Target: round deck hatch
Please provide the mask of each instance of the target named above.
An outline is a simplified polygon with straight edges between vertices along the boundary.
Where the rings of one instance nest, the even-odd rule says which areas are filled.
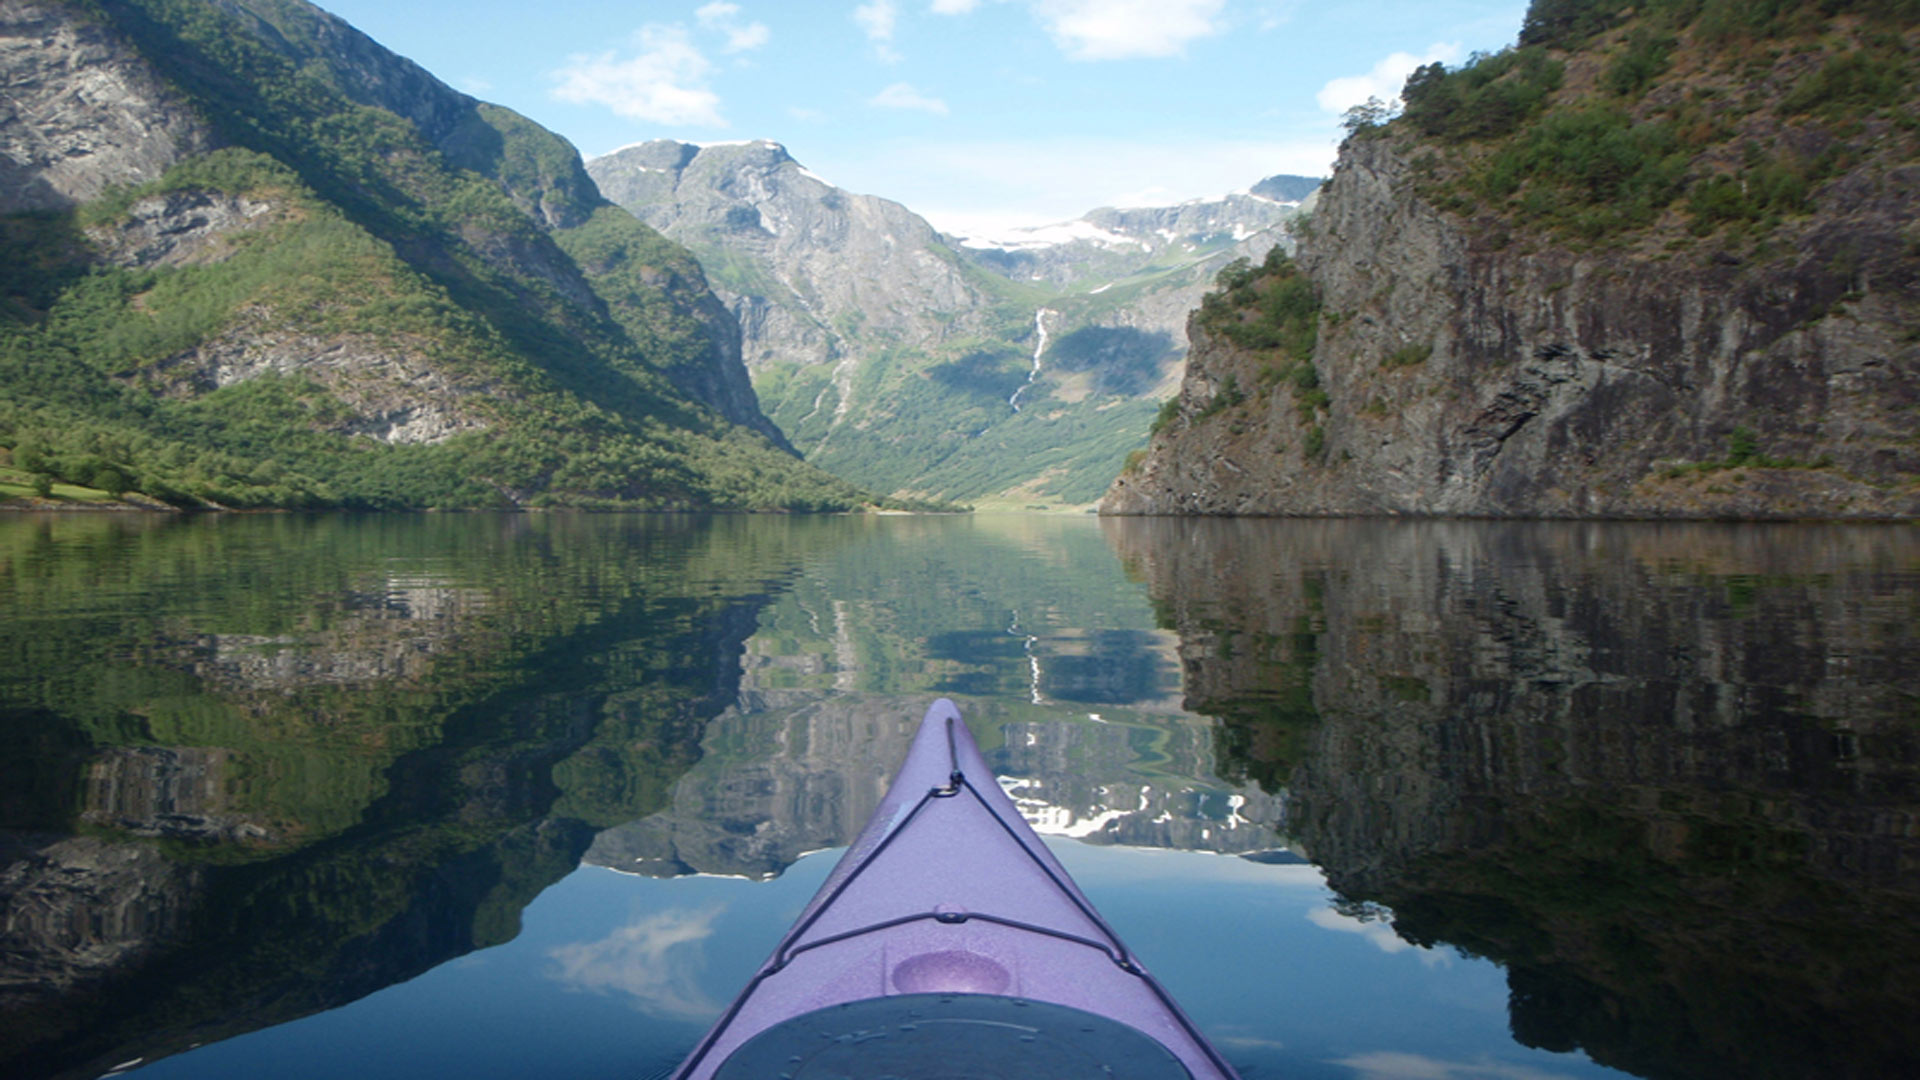
[[[1165,1046],[1139,1030],[1103,1016],[1062,1005],[985,994],[921,993],[860,1000],[809,1012],[766,1029],[744,1043],[717,1068],[713,1080],[1133,1080],[1191,1080],[1191,1073]]]

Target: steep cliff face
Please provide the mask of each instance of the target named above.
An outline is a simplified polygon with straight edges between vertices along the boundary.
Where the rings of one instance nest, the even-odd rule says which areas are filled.
[[[767,140],[702,147],[658,139],[596,159],[587,166],[604,195],[689,246],[713,268],[749,336],[748,367],[756,371],[780,364],[833,364],[866,350],[865,341],[924,348],[981,329],[982,315],[992,302],[977,279],[971,281],[929,224],[895,201],[841,191],[810,173],[777,144]]]
[[[98,197],[109,185],[138,183],[153,178],[178,161],[214,145],[213,132],[121,37],[99,23],[78,18],[66,6],[40,0],[0,0],[0,66],[7,70],[7,111],[0,119],[0,214],[62,210]]]
[[[628,505],[853,505],[857,493],[793,459],[779,431],[761,412],[740,356],[738,327],[689,254],[601,198],[571,145],[513,112],[473,100],[304,0],[105,0],[94,4],[0,1],[0,60],[11,106],[0,124],[0,330],[8,376],[0,400],[0,441],[57,479],[87,485],[99,474],[177,505],[457,506],[579,502]]]
[[[1893,106],[1806,105],[1811,85],[1878,48],[1886,32],[1846,19],[1770,40],[1776,59],[1757,62],[1686,24],[1676,33],[1667,78],[1629,96],[1605,88],[1648,24],[1631,21],[1591,38],[1531,46],[1554,78],[1537,117],[1495,138],[1431,135],[1443,123],[1421,113],[1349,139],[1298,254],[1318,296],[1317,343],[1306,357],[1235,343],[1237,311],[1196,319],[1186,382],[1144,460],[1114,483],[1101,510],[1126,514],[1413,514],[1584,517],[1907,517],[1920,511],[1920,250],[1910,225],[1920,213],[1914,134]],[[1310,361],[1307,395],[1278,377]],[[1764,184],[1790,193],[1762,202]]]
[[[993,237],[948,237],[900,203],[841,190],[809,172],[779,144],[767,141],[699,146],[658,139],[595,159],[586,166],[607,196],[698,254],[742,329],[744,358],[767,412],[810,461],[880,490],[955,498],[1078,503],[1092,502],[1146,424],[1154,402],[1171,392],[1182,351],[1179,327],[1221,264],[1289,241],[1282,228],[1299,202],[1250,194],[1168,208],[1096,211],[1077,221]]]

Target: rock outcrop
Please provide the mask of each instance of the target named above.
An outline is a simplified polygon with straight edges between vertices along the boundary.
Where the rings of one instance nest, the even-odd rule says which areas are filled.
[[[1920,214],[1920,170],[1906,154],[1912,137],[1876,118],[1846,134],[1816,118],[1781,124],[1784,104],[1717,118],[1736,132],[1691,159],[1693,191],[1704,191],[1740,145],[1793,162],[1836,155],[1853,166],[1813,182],[1804,209],[1743,231],[1716,226],[1703,201],[1669,201],[1662,217],[1591,241],[1568,232],[1571,223],[1488,203],[1477,169],[1491,151],[1434,142],[1401,122],[1349,139],[1298,250],[1298,265],[1319,292],[1318,343],[1310,358],[1322,400],[1316,405],[1289,391],[1272,351],[1235,346],[1203,318],[1190,327],[1194,345],[1176,413],[1165,418],[1146,458],[1117,480],[1100,507],[1113,514],[1444,515],[1511,517],[1909,518],[1920,511],[1920,257],[1909,226]],[[1568,55],[1561,113],[1586,116],[1621,106],[1580,97],[1609,60],[1608,40]],[[1698,83],[1694,100],[1719,101],[1717,57],[1678,61]],[[1796,77],[1784,62],[1754,93],[1784,96]],[[1680,87],[1650,91],[1641,109],[1658,110],[1685,98]]]
[[[6,109],[0,116],[0,214],[67,209],[98,197],[111,186],[149,181],[179,161],[217,145],[213,131],[126,41],[98,22],[77,17],[67,5],[38,0],[0,0],[0,69],[6,72]]]

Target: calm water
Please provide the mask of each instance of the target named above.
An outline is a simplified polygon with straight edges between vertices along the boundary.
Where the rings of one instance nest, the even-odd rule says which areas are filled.
[[[0,517],[0,1073],[10,1076],[272,1077],[646,1077],[670,1067],[743,983],[868,814],[931,696],[955,697],[1008,788],[1111,920],[1247,1077],[1502,1079],[1602,1076],[1906,1076],[1920,1067],[1920,532],[1907,528],[1120,521],[1039,517],[828,519],[423,516],[163,520]]]

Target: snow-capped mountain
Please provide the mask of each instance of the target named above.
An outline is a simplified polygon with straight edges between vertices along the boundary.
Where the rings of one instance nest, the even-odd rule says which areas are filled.
[[[1099,209],[1069,223],[976,236],[948,236],[899,203],[842,190],[808,171],[778,144],[767,140],[702,146],[656,139],[591,160],[586,167],[605,195],[694,252],[742,328],[743,353],[763,409],[812,462],[877,490],[909,495],[1047,505],[1089,503],[1142,440],[1158,402],[1177,388],[1186,317],[1222,266],[1238,256],[1258,260],[1275,244],[1290,244],[1285,223],[1300,211],[1303,178],[1271,177],[1243,193],[1167,207]]]

